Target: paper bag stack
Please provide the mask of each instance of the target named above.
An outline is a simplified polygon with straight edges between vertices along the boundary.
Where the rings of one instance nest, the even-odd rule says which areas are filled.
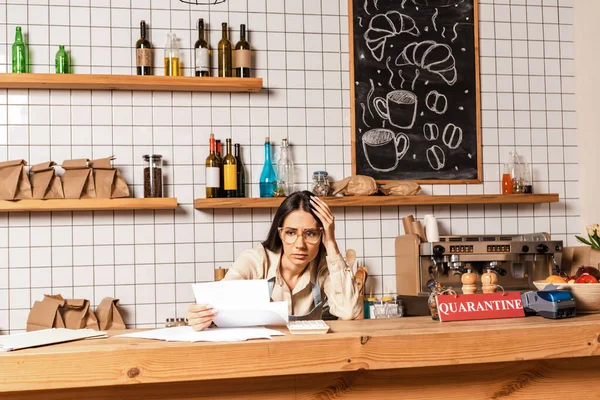
[[[82,329],[106,330],[109,329],[126,329],[125,324],[118,308],[119,299],[105,298],[96,309],[97,317],[91,308],[89,300],[85,299],[65,299],[59,294],[57,295],[46,295],[42,301],[36,301],[29,314],[27,322],[27,331],[32,331],[53,328]]]
[[[118,170],[112,166],[112,162],[115,156],[91,161],[90,166],[93,171],[95,189],[97,198],[116,198],[129,197],[130,192],[126,182]]]
[[[24,168],[28,163],[24,160],[14,160],[12,161],[0,162],[0,200],[8,200],[31,199],[32,197],[31,185]]]
[[[73,160],[67,160],[63,162],[62,167],[65,171],[63,178],[64,197],[68,199],[93,198],[96,198],[95,186],[91,168],[89,168],[87,159],[77,159]]]
[[[33,199],[60,199],[64,198],[64,195],[62,183],[60,179],[57,175],[54,166],[57,164],[52,161],[33,165],[30,169],[31,178],[30,179],[33,192]]]

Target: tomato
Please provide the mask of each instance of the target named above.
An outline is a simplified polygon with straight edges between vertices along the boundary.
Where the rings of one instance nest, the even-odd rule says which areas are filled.
[[[575,283],[598,283],[598,280],[593,276],[586,273],[585,273],[575,280]]]

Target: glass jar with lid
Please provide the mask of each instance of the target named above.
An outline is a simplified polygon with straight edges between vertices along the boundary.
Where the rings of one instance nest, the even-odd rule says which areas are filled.
[[[163,177],[162,173],[163,169],[163,159],[162,155],[154,154],[148,154],[143,156],[143,159],[145,163],[144,170],[144,198],[163,198]]]
[[[315,171],[313,174],[313,186],[312,193],[318,196],[328,196],[330,192],[330,184],[328,174],[326,171]]]

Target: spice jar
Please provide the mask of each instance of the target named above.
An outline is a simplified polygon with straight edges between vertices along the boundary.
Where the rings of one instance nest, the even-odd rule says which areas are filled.
[[[165,327],[168,328],[177,326],[174,318],[167,318],[165,323]]]
[[[184,318],[176,318],[175,322],[175,326],[179,327],[180,326],[187,326],[188,324],[186,319]]]
[[[326,171],[315,171],[313,174],[313,187],[312,192],[317,196],[328,196],[330,192],[330,184],[328,174]]]
[[[162,177],[163,160],[162,155],[154,154],[144,155],[143,159],[146,163],[144,170],[144,198],[163,198],[163,175]]]

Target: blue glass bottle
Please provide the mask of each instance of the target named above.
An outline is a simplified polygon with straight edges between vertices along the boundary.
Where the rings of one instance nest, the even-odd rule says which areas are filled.
[[[274,169],[272,165],[271,156],[271,151],[270,140],[268,137],[265,139],[264,150],[264,163],[260,178],[259,184],[260,190],[260,197],[273,197],[274,192],[276,184],[276,174]]]

